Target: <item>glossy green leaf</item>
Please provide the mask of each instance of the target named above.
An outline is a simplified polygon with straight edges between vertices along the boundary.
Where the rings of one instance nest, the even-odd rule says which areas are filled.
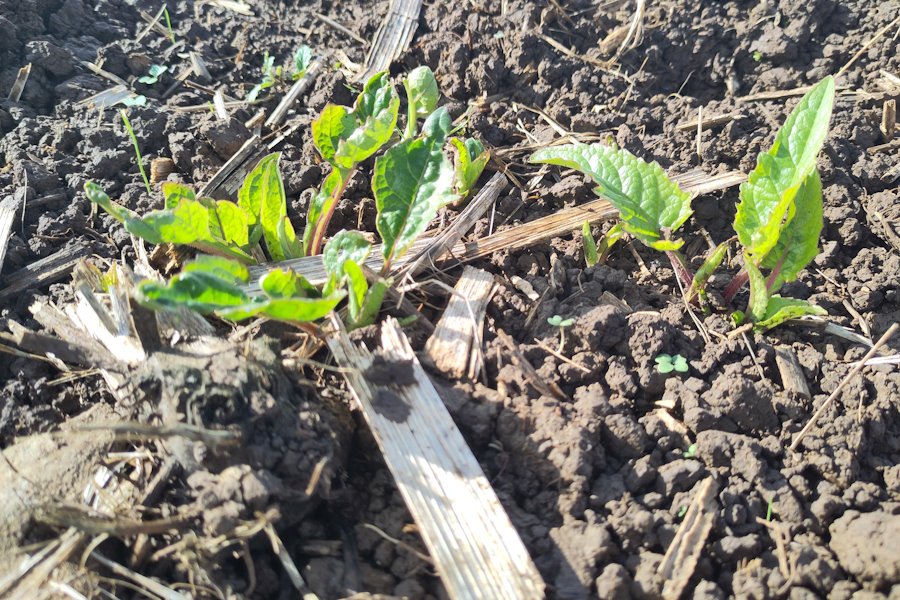
[[[244,200],[248,211],[258,208],[259,222],[262,229],[262,234],[269,256],[275,261],[281,261],[290,257],[285,254],[282,244],[282,238],[279,234],[279,228],[283,226],[288,233],[294,233],[289,221],[283,223],[287,215],[287,206],[282,178],[278,166],[281,153],[273,153],[263,158],[246,178],[244,184],[247,188]],[[241,198],[239,193],[239,203]]]
[[[823,225],[823,207],[821,182],[818,171],[813,169],[799,189],[794,199],[796,210],[794,216],[781,232],[776,245],[763,259],[762,266],[771,270],[768,283],[769,294],[774,293],[785,283],[796,279],[800,271],[805,268],[818,252],[818,243]]]
[[[462,199],[469,195],[488,162],[490,155],[478,140],[471,138],[464,141],[454,137],[449,140],[455,150],[454,155],[454,164],[456,180],[456,191]]]
[[[791,113],[776,137],[771,149],[758,157],[757,167],[750,174],[747,182],[741,185],[740,200],[735,218],[734,227],[741,243],[757,263],[777,244],[780,232],[795,215],[795,196],[803,183],[814,169],[817,156],[825,139],[832,110],[834,94],[834,81],[832,77],[827,77],[809,91]]]
[[[335,308],[346,295],[342,293],[337,293],[330,296],[321,298],[279,298],[259,299],[241,306],[232,308],[225,308],[215,311],[219,316],[232,320],[241,320],[261,315],[278,320],[292,322],[312,322],[325,316]]]
[[[440,97],[440,93],[436,79],[431,69],[426,66],[420,66],[409,72],[404,83],[407,90],[408,99],[414,108],[415,116],[421,118],[425,118],[435,110]]]
[[[277,231],[279,245],[282,253],[286,259],[299,258],[305,256],[302,244],[298,239],[291,223],[288,217],[284,216],[279,223]]]
[[[167,181],[162,183],[161,187],[164,198],[164,208],[173,208],[183,199],[192,200],[196,200],[195,192],[189,187],[180,183]]]
[[[828,313],[822,307],[811,304],[807,301],[791,298],[784,298],[778,295],[773,295],[769,300],[766,312],[763,318],[757,321],[753,326],[759,331],[763,331],[771,329],[789,320],[810,315],[823,316]]]
[[[341,270],[343,275],[342,279],[347,283],[348,299],[348,309],[350,321],[355,323],[359,318],[364,306],[369,287],[367,279],[363,270],[357,262],[351,259],[347,259],[341,266]]]
[[[205,271],[187,271],[175,276],[166,284],[150,281],[143,281],[136,287],[136,298],[143,304],[155,309],[172,309],[184,307],[204,314],[208,314],[226,307],[245,305],[250,299],[236,284]]]
[[[684,243],[680,240],[668,240],[666,232],[676,230],[693,214],[690,207],[691,195],[681,190],[656,163],[646,163],[625,150],[612,148],[599,143],[588,145],[577,143],[568,145],[545,148],[534,153],[529,160],[534,163],[548,163],[576,169],[592,177],[598,185],[595,191],[608,200],[619,210],[625,229],[647,245],[660,250],[676,250]]]
[[[611,227],[601,239],[598,245],[598,261],[600,264],[604,264],[616,242],[624,235],[624,223],[620,221]]]
[[[225,243],[235,245],[246,250],[249,244],[248,232],[249,216],[243,208],[230,201],[221,200],[215,202],[214,207],[210,209],[210,222],[215,221],[220,232],[220,237]]]
[[[196,258],[186,263],[182,269],[182,273],[195,272],[202,272],[231,283],[248,283],[250,275],[247,267],[239,262],[222,257],[209,255],[198,255]]]
[[[597,249],[597,245],[591,231],[590,222],[584,221],[582,228],[582,240],[583,244],[585,261],[587,266],[590,267],[596,265],[599,260]]]
[[[363,303],[356,318],[350,326],[351,329],[356,328],[363,327],[374,323],[381,309],[386,294],[394,282],[391,278],[379,278],[372,283]]]
[[[215,210],[211,212],[209,206],[216,206],[206,199],[192,200],[186,197],[181,197],[176,205],[170,208],[150,212],[142,217],[122,206],[110,200],[107,194],[95,184],[89,182],[84,185],[87,197],[123,224],[128,232],[150,243],[156,244],[167,243],[189,245],[206,252],[238,259],[246,263],[254,262],[251,256],[237,245],[224,239],[218,219],[211,226],[210,217],[217,214]]]
[[[445,108],[441,108],[434,112],[424,123],[422,136],[401,142],[376,159],[372,183],[377,209],[376,227],[383,240],[383,254],[388,266],[393,259],[402,255],[425,229],[436,214],[438,209],[456,199],[453,189],[453,169],[441,150],[450,126],[450,118]]]
[[[292,269],[273,269],[260,278],[260,287],[267,296],[271,298],[289,298],[300,297],[319,296],[318,291],[303,277],[297,274]]]
[[[387,73],[381,73],[372,77],[366,85],[355,103],[353,114],[357,122],[356,128],[339,144],[333,159],[334,163],[344,169],[351,169],[371,156],[389,141],[394,132],[397,121],[400,101]]]
[[[324,267],[330,276],[342,277],[344,273],[344,266],[347,261],[352,261],[358,265],[363,263],[370,253],[371,249],[371,244],[361,232],[342,230],[333,236],[325,246],[322,255]]]
[[[347,139],[358,126],[358,122],[355,115],[351,110],[344,106],[329,104],[323,109],[318,118],[313,121],[311,126],[313,142],[324,160],[333,164],[335,155],[341,142]]]

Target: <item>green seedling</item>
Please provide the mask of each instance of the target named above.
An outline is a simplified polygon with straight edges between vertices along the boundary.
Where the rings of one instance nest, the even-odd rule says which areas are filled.
[[[152,85],[158,82],[160,76],[168,71],[167,67],[163,66],[164,65],[152,64],[148,71],[148,75],[143,76],[138,79],[139,82],[148,85]]]
[[[559,350],[561,352],[565,344],[565,329],[574,325],[574,319],[570,318],[564,318],[558,315],[554,315],[547,319],[548,324],[559,329],[560,336],[558,352]]]
[[[454,150],[454,165],[456,176],[454,187],[461,200],[468,197],[490,158],[490,154],[477,139],[471,138],[464,140],[454,137],[449,140]]]
[[[427,117],[436,109],[440,94],[436,79],[431,69],[426,66],[421,66],[410,71],[403,83],[407,98],[407,121],[404,139],[410,139],[416,135],[418,119]]]
[[[659,373],[666,374],[673,372],[686,373],[689,369],[689,367],[686,359],[681,355],[660,354],[654,359],[656,363],[656,368]]]
[[[273,269],[259,279],[260,295],[250,295],[243,289],[250,280],[249,270],[240,263],[216,256],[200,256],[184,266],[183,270],[166,284],[146,280],[137,285],[136,298],[143,304],[154,309],[170,309],[185,307],[204,314],[214,314],[225,319],[237,321],[256,316],[264,316],[278,320],[295,323],[308,323],[323,317],[333,310],[346,294],[342,291],[334,291],[328,295],[323,295],[305,279],[288,269]]]
[[[762,60],[763,56],[761,52],[759,51],[754,51],[752,55],[752,57],[755,62],[759,62]]]
[[[765,520],[768,522],[772,522],[774,503],[774,497],[771,497],[767,504],[767,508]]]
[[[392,284],[392,280],[374,276],[371,287],[363,264],[371,251],[371,245],[361,232],[354,231],[341,231],[330,239],[323,252],[323,261],[328,277],[324,290],[326,294],[345,286],[348,294],[348,318],[346,324],[349,330],[372,324],[375,320],[386,293]]]
[[[312,61],[313,55],[313,51],[309,46],[301,45],[295,52],[293,57],[294,61],[294,69],[291,78],[295,81],[301,79],[306,73]]]
[[[172,25],[169,13],[166,6],[163,10],[163,14],[166,22],[166,26],[170,42],[174,44],[176,40],[175,34]]]
[[[737,311],[734,316],[737,323],[749,319],[757,330],[766,330],[798,316],[826,314],[821,308],[800,300],[780,297],[774,293],[785,283],[794,280],[817,253],[823,218],[821,182],[814,163],[826,136],[833,105],[834,81],[829,76],[810,90],[788,117],[769,151],[760,155],[756,167],[741,188],[734,228],[743,250],[745,267],[725,289],[723,296],[729,303],[746,283],[750,282],[750,301],[746,312]],[[692,299],[703,292],[709,277],[725,257],[726,247],[720,245],[705,262],[696,276],[692,275],[680,250],[683,241],[673,236],[691,214],[691,197],[670,180],[656,163],[649,164],[623,150],[601,144],[570,144],[540,150],[531,156],[531,162],[555,164],[579,170],[593,178],[598,185],[595,191],[608,200],[619,210],[622,229],[652,248],[665,252]]]
[[[275,57],[265,52],[261,69],[262,80],[252,88],[245,98],[247,102],[252,103],[256,101],[262,91],[272,87],[285,79],[286,75],[284,67],[280,65],[275,66]],[[290,75],[290,79],[295,81],[303,77],[308,69],[313,57],[312,48],[302,44],[295,52],[293,56],[293,63]]]
[[[120,113],[122,119],[126,130],[131,140],[134,149],[139,170],[148,193],[152,195],[152,189],[144,168],[137,138],[129,119],[125,110],[121,110]]]
[[[683,454],[684,458],[691,459],[696,458],[697,454],[698,446],[695,442],[688,447],[688,449]]]
[[[146,106],[147,102],[146,96],[142,95],[131,95],[118,101],[117,104],[121,104],[127,107],[142,107]]]
[[[251,252],[262,239],[270,257],[277,261],[301,256],[301,248],[286,212],[286,200],[281,176],[278,167],[280,154],[274,153],[263,158],[247,177],[238,193],[238,202],[200,198],[188,187],[174,182],[163,182],[162,189],[165,200],[164,208],[140,216],[123,206],[111,201],[101,188],[92,182],[86,183],[85,190],[88,198],[122,223],[129,232],[151,243],[168,243],[192,246],[204,252],[235,259],[245,264],[255,263]]]
[[[586,264],[589,268],[599,263],[598,251],[596,242],[591,232],[590,222],[584,221],[582,228],[582,237],[585,261]]]

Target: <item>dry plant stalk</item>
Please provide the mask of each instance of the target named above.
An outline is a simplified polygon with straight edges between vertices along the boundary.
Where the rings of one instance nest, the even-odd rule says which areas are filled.
[[[397,321],[389,318],[382,324],[381,341],[384,350],[375,356],[367,348],[353,345],[337,318],[331,321],[336,330],[327,342],[339,366],[343,368],[350,392],[366,419],[422,536],[450,598],[457,600],[488,598],[500,600],[536,600],[544,598],[544,585],[521,540],[476,460],[416,357]]]
[[[481,355],[482,325],[488,303],[496,288],[493,276],[489,273],[472,267],[466,267],[455,287],[447,307],[437,324],[434,332],[427,342],[425,348],[425,354],[439,371],[451,378],[457,379],[466,376],[473,379],[481,368]]]
[[[684,519],[658,568],[657,572],[665,579],[662,594],[663,600],[678,600],[686,587],[695,569],[714,521],[715,517],[717,486],[713,478],[709,477],[697,485],[697,491]]]

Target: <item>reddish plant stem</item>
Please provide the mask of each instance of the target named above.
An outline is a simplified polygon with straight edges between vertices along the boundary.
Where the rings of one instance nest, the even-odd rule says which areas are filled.
[[[341,184],[337,187],[332,195],[329,208],[320,218],[317,224],[308,255],[313,256],[320,253],[322,244],[328,225],[339,200],[343,193],[349,180],[353,174],[351,170],[342,180]]]
[[[690,290],[693,284],[693,275],[684,258],[678,251],[665,251],[671,263],[676,274],[682,281],[686,290]]]
[[[723,298],[725,302],[730,304],[734,298],[744,285],[748,283],[749,279],[749,273],[743,268],[729,283],[726,287],[723,293]]]

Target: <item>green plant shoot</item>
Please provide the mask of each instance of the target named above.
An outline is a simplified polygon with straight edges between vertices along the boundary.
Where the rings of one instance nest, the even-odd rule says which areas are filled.
[[[585,261],[586,265],[590,268],[599,262],[599,258],[597,250],[597,245],[591,231],[590,222],[584,221],[582,228],[582,237]]]
[[[125,110],[120,110],[120,114],[127,132],[131,141],[135,152],[136,158],[140,173],[145,184],[146,189],[149,195],[152,195],[152,189],[144,168],[137,138]]]
[[[454,149],[454,165],[456,177],[455,190],[462,200],[468,197],[490,158],[490,154],[477,139],[471,138],[464,140],[454,137],[449,140]]]
[[[654,359],[656,363],[656,368],[659,373],[666,374],[673,372],[673,371],[683,373],[689,370],[688,364],[685,358],[681,355],[660,354]]]
[[[415,137],[417,126],[417,119],[426,118],[436,109],[440,94],[437,82],[433,73],[429,67],[421,66],[410,71],[403,83],[407,97],[407,121],[404,139]]]
[[[144,84],[151,85],[156,84],[162,74],[166,73],[168,69],[164,65],[152,64],[148,71],[148,75],[143,76],[138,79],[139,82]]]

